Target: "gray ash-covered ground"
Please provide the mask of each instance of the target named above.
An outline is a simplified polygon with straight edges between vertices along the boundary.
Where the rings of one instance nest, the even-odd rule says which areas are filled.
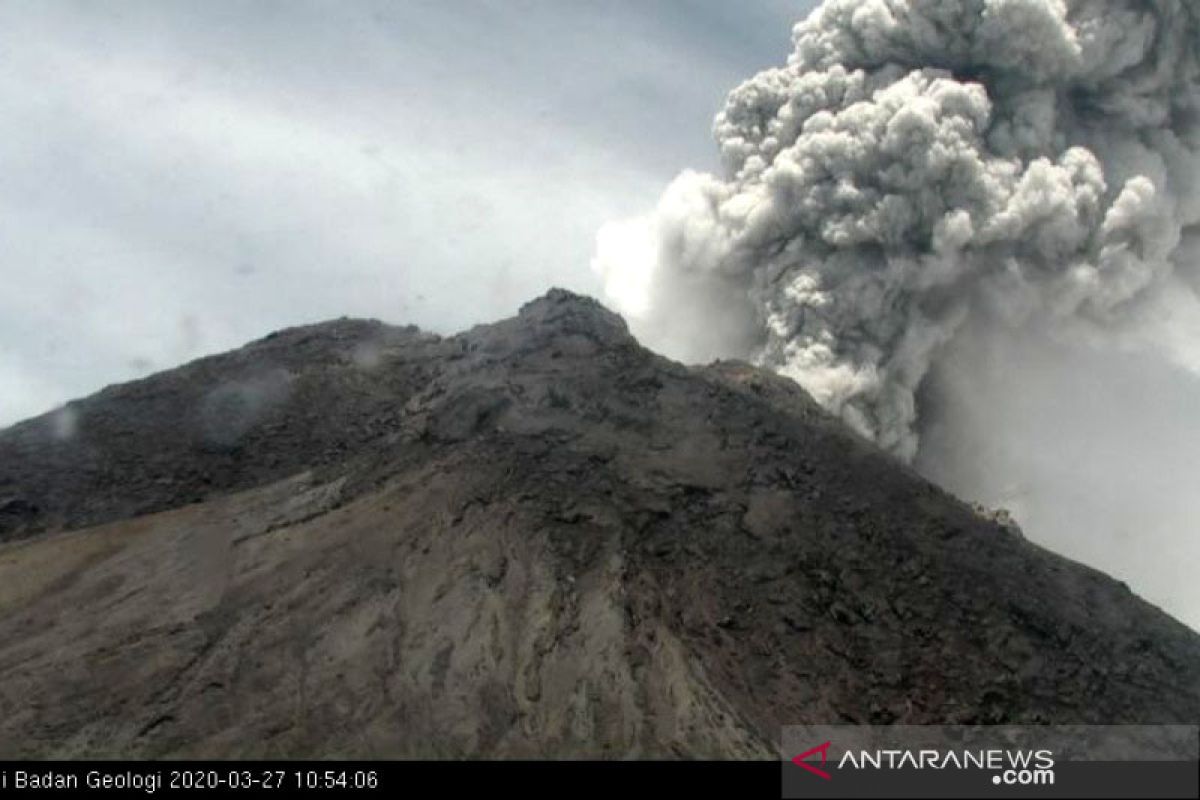
[[[1200,637],[1106,576],[1026,542],[1013,525],[978,514],[847,430],[791,382],[739,362],[687,368],[641,349],[618,318],[591,301],[558,290],[528,305],[514,318],[445,338],[372,322],[343,320],[280,332],[243,348],[97,394],[0,433],[0,744],[0,756],[771,757],[780,725],[801,723],[1200,722]]]

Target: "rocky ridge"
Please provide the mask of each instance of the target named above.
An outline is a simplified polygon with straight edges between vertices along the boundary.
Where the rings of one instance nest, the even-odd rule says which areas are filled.
[[[735,361],[689,369],[641,349],[620,319],[589,299],[554,290],[509,319],[448,338],[356,319],[286,330],[234,351],[105,391],[0,433],[0,753],[10,758],[130,755],[148,757],[771,757],[780,725],[805,722],[1162,723],[1200,721],[1200,637],[1106,576],[1035,546],[1010,524],[978,514],[847,430],[790,381]]]

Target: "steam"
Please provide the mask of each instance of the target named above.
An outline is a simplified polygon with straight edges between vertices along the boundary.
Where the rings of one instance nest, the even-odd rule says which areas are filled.
[[[244,378],[224,382],[206,394],[199,405],[196,427],[200,439],[206,446],[220,449],[235,447],[290,396],[294,388],[295,375],[283,367],[276,367]]]
[[[645,343],[685,361],[744,356],[793,378],[859,431],[964,496],[1011,507],[1028,532],[1056,531],[1062,550],[1135,581],[1155,599],[1200,625],[1200,594],[1182,564],[1199,558],[1200,437],[1169,433],[1194,430],[1200,389],[1200,15],[1196,0],[828,0],[793,30],[794,51],[785,66],[762,72],[732,91],[713,125],[724,173],[683,172],[669,185],[653,213],[601,229],[594,264],[610,297]],[[1150,420],[1136,390],[1140,380],[1145,390],[1189,397]],[[1131,559],[1129,536],[1140,536],[1141,555]]]
[[[785,67],[764,71],[734,90],[714,123],[725,175],[684,172],[669,186],[652,215],[602,229],[595,262],[610,295],[650,343],[687,359],[746,354],[794,378],[857,429],[907,460],[918,454],[916,392],[945,348],[974,316],[1015,331],[1036,324],[1053,336],[1135,342],[1139,323],[1154,315],[1161,294],[1182,279],[1195,281],[1200,224],[1200,14],[1191,0],[829,0],[793,30],[795,49]]]

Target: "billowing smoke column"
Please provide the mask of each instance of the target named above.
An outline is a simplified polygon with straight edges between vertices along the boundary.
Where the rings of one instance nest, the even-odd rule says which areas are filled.
[[[1195,277],[1200,225],[1200,4],[1195,0],[828,0],[793,31],[795,49],[786,66],[765,71],[733,90],[714,124],[726,174],[682,173],[667,189],[656,210],[645,218],[608,225],[599,233],[596,262],[609,294],[647,342],[687,360],[740,354],[791,376],[859,430],[906,459],[916,455],[916,390],[947,345],[977,317],[996,325],[1091,335],[1120,330],[1172,282]]]

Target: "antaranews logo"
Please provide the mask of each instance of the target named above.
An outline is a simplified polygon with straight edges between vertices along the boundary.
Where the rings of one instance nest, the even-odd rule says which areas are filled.
[[[837,771],[854,770],[973,770],[993,773],[990,781],[995,785],[1054,785],[1054,758],[1051,750],[1014,750],[992,749],[982,750],[894,749],[856,750],[845,750],[837,764]],[[807,760],[819,754],[822,767],[826,766],[832,741],[827,741],[791,758],[793,764],[824,780],[833,779],[830,773],[813,765]]]
[[[796,765],[825,780],[831,780],[831,774],[810,764],[805,760],[819,752],[821,756],[821,765],[825,766],[828,756],[828,751],[832,743],[829,741],[810,749],[794,757],[791,762]]]
[[[1193,798],[1200,796],[1200,726],[811,726],[785,726],[781,740],[782,796],[791,798],[850,797],[1002,798],[1019,796],[1056,797],[1116,797],[1163,796]]]

